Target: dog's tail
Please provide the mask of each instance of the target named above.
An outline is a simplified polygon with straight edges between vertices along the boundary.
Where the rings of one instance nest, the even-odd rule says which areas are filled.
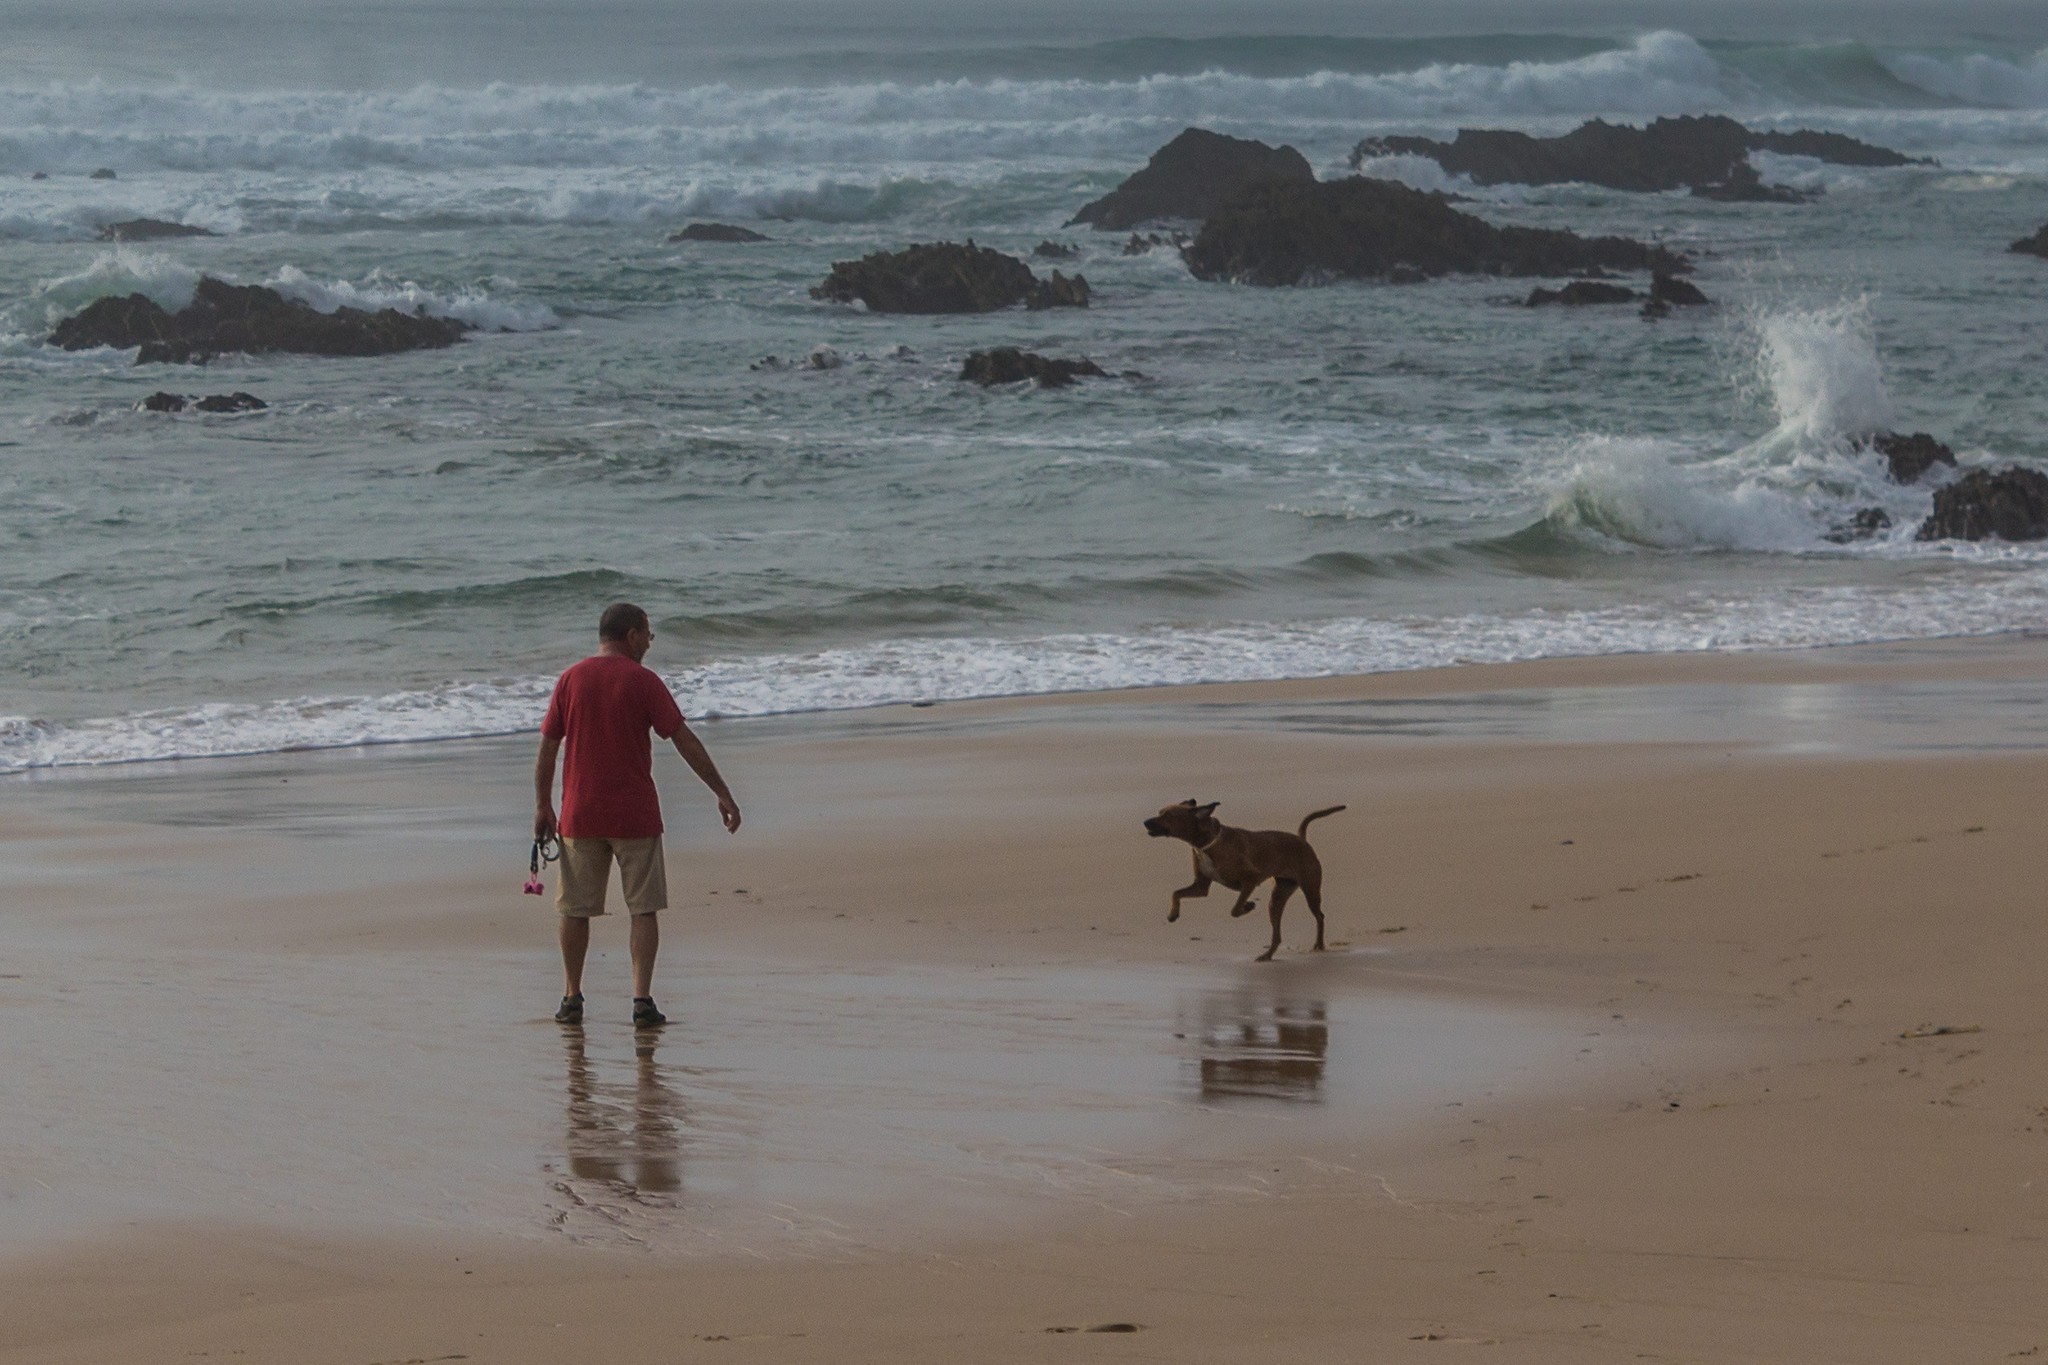
[[[1305,838],[1309,825],[1316,820],[1345,810],[1347,806],[1341,804],[1310,813],[1302,820],[1298,829],[1298,835]]]

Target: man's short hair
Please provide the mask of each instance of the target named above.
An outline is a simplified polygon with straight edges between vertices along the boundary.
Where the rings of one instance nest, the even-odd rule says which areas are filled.
[[[651,629],[649,619],[644,609],[630,603],[620,602],[607,607],[601,617],[598,630],[601,641],[624,641],[631,631]]]

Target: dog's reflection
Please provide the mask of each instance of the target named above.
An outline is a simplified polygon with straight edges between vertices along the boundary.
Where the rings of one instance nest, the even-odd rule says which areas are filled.
[[[593,1064],[587,1054],[582,1027],[564,1028],[567,1069],[567,1172],[574,1178],[608,1183],[641,1194],[673,1194],[681,1189],[680,1139],[686,1116],[682,1100],[665,1080],[656,1057],[659,1035],[647,1030],[636,1034],[633,1079],[629,1082],[599,1078],[604,1064]]]
[[[1320,1103],[1329,1045],[1326,1001],[1321,999],[1284,996],[1266,989],[1208,993],[1201,997],[1192,1026],[1183,1034],[1199,1048],[1195,1060],[1201,1098],[1207,1102],[1254,1099]]]

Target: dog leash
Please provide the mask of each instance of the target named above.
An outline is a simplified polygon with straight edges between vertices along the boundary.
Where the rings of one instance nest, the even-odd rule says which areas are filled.
[[[530,874],[523,888],[524,894],[539,895],[544,894],[545,888],[540,877],[544,865],[560,860],[562,851],[559,837],[551,834],[545,837],[534,840],[531,849],[529,869]]]

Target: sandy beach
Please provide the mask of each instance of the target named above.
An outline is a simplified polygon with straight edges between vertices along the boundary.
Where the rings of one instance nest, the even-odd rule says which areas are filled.
[[[522,896],[528,738],[41,773],[0,783],[9,889],[1,915],[0,1362],[1069,1361],[2005,1361],[2048,1350],[2048,1070],[2038,793],[2048,776],[2048,640],[2010,637],[1795,653],[1609,658],[1288,683],[945,705],[702,726],[748,813],[728,839],[679,762],[661,764],[674,889],[657,992],[675,1023],[652,1039],[629,1029],[622,917],[596,926],[590,1023],[567,1033],[547,1019],[558,987],[549,908]],[[1312,956],[1307,914],[1291,909],[1279,961],[1259,967],[1265,914],[1231,921],[1219,894],[1164,922],[1188,851],[1143,836],[1142,817],[1187,795],[1257,828],[1345,801],[1313,834],[1327,870],[1331,951]]]

